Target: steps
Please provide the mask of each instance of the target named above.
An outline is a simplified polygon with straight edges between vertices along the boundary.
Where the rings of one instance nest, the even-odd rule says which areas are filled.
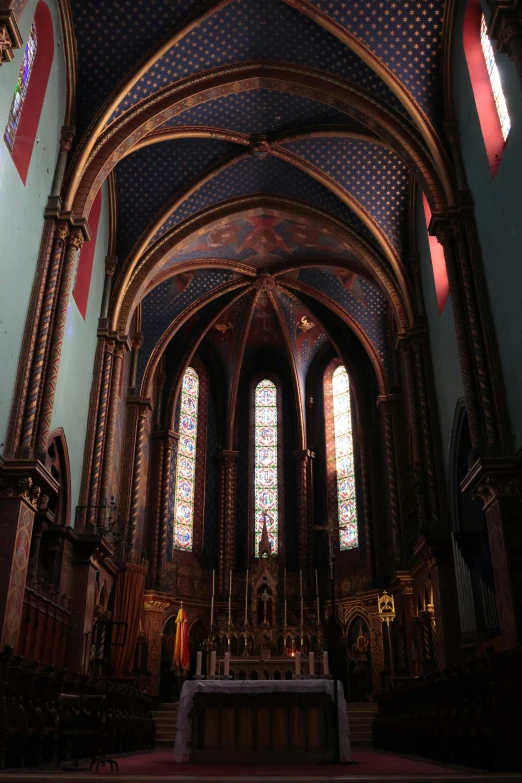
[[[378,705],[374,703],[348,703],[347,708],[351,743],[352,747],[358,748],[367,748],[372,747],[373,742],[372,733],[372,725],[378,710]]]
[[[156,738],[155,747],[169,747],[173,750],[175,741],[176,727],[179,703],[175,703],[167,703],[159,705],[157,709],[151,711],[152,716],[156,724]]]
[[[378,709],[377,705],[373,703],[347,703],[351,743],[353,747],[367,748],[372,747],[372,725]],[[157,709],[151,712],[156,724],[156,747],[161,748],[165,747],[174,748],[178,708],[178,703],[159,704]]]

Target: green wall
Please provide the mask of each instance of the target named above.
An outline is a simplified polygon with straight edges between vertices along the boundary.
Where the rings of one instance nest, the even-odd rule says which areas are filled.
[[[15,50],[15,60],[0,67],[0,329],[0,455],[3,452],[24,329],[43,227],[43,211],[50,191],[58,152],[60,129],[63,123],[66,91],[66,72],[63,51],[63,42],[58,10],[55,0],[46,0],[52,14],[55,42],[55,53],[25,187],[12,161],[10,152],[5,143],[3,136],[23,55],[23,49]],[[37,0],[29,0],[19,22],[20,31],[25,42],[32,23]]]
[[[68,309],[51,425],[51,430],[61,427],[64,431],[69,453],[71,477],[71,525],[74,526],[75,514],[80,487],[90,394],[92,383],[94,359],[97,340],[97,331],[105,274],[105,260],[108,242],[108,198],[106,187],[102,187],[102,205],[98,229],[86,317],[84,321],[71,293]]]
[[[468,183],[473,197],[485,272],[496,331],[514,435],[516,450],[522,447],[522,330],[520,323],[522,292],[522,89],[513,64],[506,55],[496,55],[512,125],[503,156],[494,181],[491,178],[462,41],[464,11],[466,3],[457,3],[457,13],[453,51],[453,86],[463,159]]]

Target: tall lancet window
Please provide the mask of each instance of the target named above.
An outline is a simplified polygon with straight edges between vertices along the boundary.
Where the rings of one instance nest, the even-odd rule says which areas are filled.
[[[35,24],[33,24],[29,33],[26,45],[22,63],[15,87],[15,90],[4,135],[5,140],[7,145],[12,152],[16,135],[29,84],[37,49],[37,37]]]
[[[255,557],[259,556],[259,546],[264,524],[266,523],[272,554],[278,553],[278,506],[277,431],[278,420],[277,403],[277,392],[275,384],[269,380],[264,379],[256,386],[255,393],[255,531]]]
[[[198,413],[199,389],[198,373],[190,366],[186,371],[183,378],[180,411],[180,433],[176,471],[174,502],[174,549],[185,551],[192,551],[193,545],[194,499]]]
[[[352,426],[349,378],[345,367],[341,365],[333,373],[332,384],[336,478],[337,484],[337,499],[340,549],[345,550],[356,548],[358,544],[358,531]]]
[[[481,19],[480,37],[482,49],[491,86],[500,122],[503,138],[506,140],[511,127],[511,123],[496,61],[494,51],[489,38],[485,18],[482,14]]]

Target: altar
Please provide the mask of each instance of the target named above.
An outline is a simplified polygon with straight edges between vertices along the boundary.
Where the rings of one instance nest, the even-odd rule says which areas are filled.
[[[184,683],[179,704],[174,757],[177,763],[188,762],[204,764],[311,764],[335,763],[338,757],[343,763],[351,760],[349,729],[344,693],[341,683],[337,682],[337,699],[334,692],[334,681],[329,679],[263,680],[209,680],[188,681]]]

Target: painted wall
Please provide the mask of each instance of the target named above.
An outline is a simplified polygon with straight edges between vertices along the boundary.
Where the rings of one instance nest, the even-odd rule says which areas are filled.
[[[463,46],[463,24],[465,5],[458,2],[453,53],[453,85],[462,152],[467,179],[473,197],[485,272],[496,330],[515,441],[515,449],[522,447],[522,330],[520,326],[520,310],[522,298],[522,266],[520,259],[522,248],[522,222],[520,218],[520,205],[522,198],[522,90],[514,66],[506,55],[497,54],[497,62],[512,124],[502,159],[494,179],[491,178]]]
[[[421,279],[425,306],[430,332],[430,340],[441,431],[441,436],[446,477],[448,476],[451,435],[457,400],[464,396],[464,391],[460,366],[451,298],[447,299],[443,312],[439,314],[426,222],[420,189],[418,189],[416,214],[417,218],[417,238],[420,261]]]
[[[63,51],[63,40],[56,0],[46,0],[52,15],[55,41],[55,53],[25,187],[14,165],[3,136],[23,56],[23,49],[16,50],[13,62],[0,67],[0,280],[0,401],[0,455],[3,450],[23,334],[42,232],[44,208],[50,191],[58,152],[60,131],[64,120],[66,88],[66,72]],[[20,32],[25,43],[32,23],[37,0],[29,0],[19,21]]]
[[[85,322],[71,293],[68,309],[51,426],[51,430],[61,426],[64,430],[69,452],[71,477],[71,524],[74,525],[75,513],[80,488],[89,402],[92,382],[94,361],[97,339],[97,329],[105,276],[105,261],[108,243],[108,198],[106,187],[103,185],[101,212],[97,235],[90,290]]]

